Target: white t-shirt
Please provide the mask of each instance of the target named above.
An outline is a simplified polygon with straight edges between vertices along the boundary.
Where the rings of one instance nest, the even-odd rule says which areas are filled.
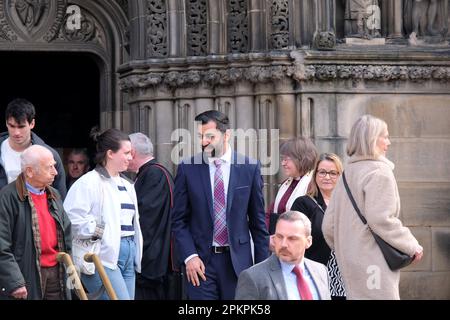
[[[8,179],[8,183],[14,181],[21,172],[21,161],[20,157],[23,152],[18,152],[12,149],[9,143],[9,137],[1,145],[1,157],[4,168]]]

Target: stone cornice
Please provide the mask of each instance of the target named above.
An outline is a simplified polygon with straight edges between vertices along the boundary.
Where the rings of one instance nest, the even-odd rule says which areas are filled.
[[[242,81],[253,83],[264,83],[290,79],[300,82],[304,82],[344,80],[389,82],[390,81],[410,81],[414,82],[433,81],[450,81],[450,50],[443,50],[442,52],[428,51],[401,52],[401,54],[391,51],[384,54],[375,55],[369,51],[361,52],[335,52],[302,51],[280,52],[265,54],[251,54],[198,57],[192,58],[155,59],[147,61],[134,61],[119,67],[121,89],[125,91],[141,88],[163,85],[173,88],[196,86],[202,84],[212,86],[229,85]]]

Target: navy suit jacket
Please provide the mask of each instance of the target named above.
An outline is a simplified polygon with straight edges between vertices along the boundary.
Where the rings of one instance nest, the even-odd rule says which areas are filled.
[[[251,164],[249,158],[233,152],[227,198],[226,218],[229,237],[231,257],[234,270],[237,276],[245,269],[269,257],[269,237],[265,222],[264,201],[262,192],[263,182],[260,171],[260,163],[254,160]],[[191,255],[196,253],[206,265],[212,252],[214,214],[213,209],[212,189],[210,180],[209,165],[202,161],[202,154],[198,154],[178,166],[177,174],[175,180],[174,197],[175,201],[172,216],[172,225],[179,257],[182,262]],[[250,232],[254,243],[254,261],[251,253]]]

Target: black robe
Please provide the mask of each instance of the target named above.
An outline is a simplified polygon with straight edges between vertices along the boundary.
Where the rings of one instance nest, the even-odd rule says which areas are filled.
[[[140,218],[140,222],[143,238],[143,255],[141,265],[141,273],[140,277],[155,283],[161,282],[171,268],[170,264],[171,238],[171,198],[171,190],[173,190],[173,179],[169,172],[163,168],[153,159],[145,164],[140,168],[136,178],[135,187],[138,203],[138,207]]]

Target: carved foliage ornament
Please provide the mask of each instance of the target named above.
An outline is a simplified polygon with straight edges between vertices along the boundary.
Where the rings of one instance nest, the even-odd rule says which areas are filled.
[[[93,41],[104,45],[104,39],[105,35],[96,19],[88,12],[77,5],[68,4],[66,0],[0,0],[0,40],[15,41],[22,39],[26,41],[51,42],[57,39],[62,41],[81,42]]]
[[[247,16],[248,8],[248,0],[230,0],[228,3],[228,31],[229,51],[233,53],[246,53],[248,50],[248,14]]]
[[[188,41],[188,54],[192,56],[197,56],[206,55],[207,51],[207,4],[206,0],[186,0],[187,21]]]
[[[127,91],[136,88],[144,88],[153,86],[164,85],[174,88],[193,86],[203,83],[211,86],[222,85],[229,85],[241,81],[247,81],[253,83],[263,83],[282,80],[291,78],[299,82],[312,81],[323,81],[344,80],[385,82],[390,81],[404,81],[421,82],[430,80],[439,81],[450,81],[450,67],[430,66],[354,65],[302,65],[292,66],[254,66],[242,68],[214,69],[199,71],[176,71],[131,75],[121,79],[119,84],[122,90]]]
[[[16,0],[14,7],[16,12],[19,19],[29,32],[38,25],[43,16],[48,4],[46,0]]]
[[[167,40],[167,19],[166,0],[148,0],[147,29],[148,40],[147,43],[147,57],[166,57],[168,53]]]
[[[287,47],[289,44],[289,4],[288,0],[272,0],[271,11],[271,15],[272,35],[271,33],[272,48],[277,49],[281,49]]]

